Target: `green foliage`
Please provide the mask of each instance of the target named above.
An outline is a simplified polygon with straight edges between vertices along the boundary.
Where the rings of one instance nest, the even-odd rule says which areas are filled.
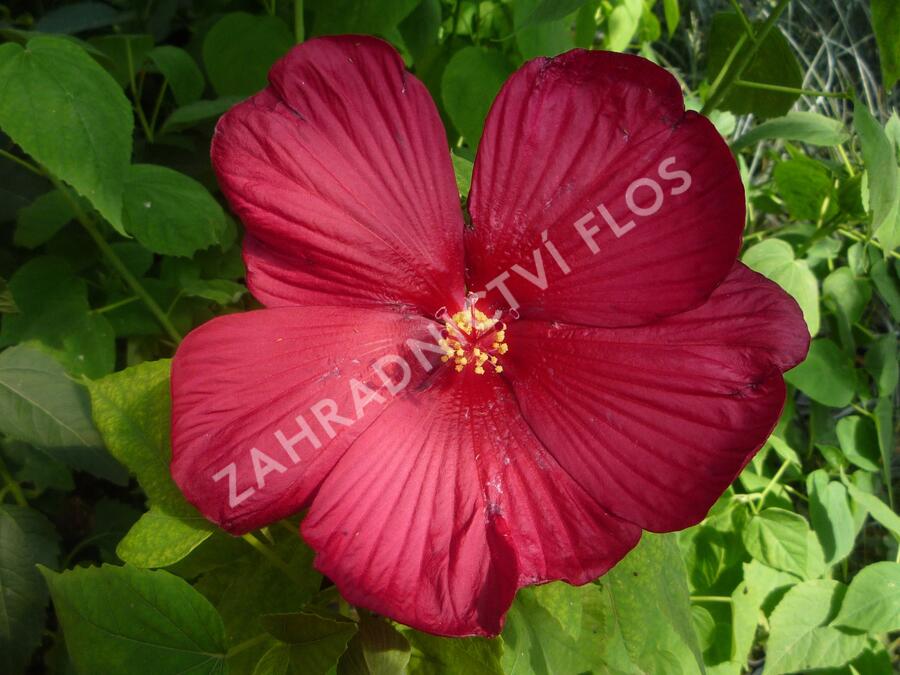
[[[900,623],[900,516],[896,510],[897,335],[900,318],[900,127],[893,84],[900,76],[897,2],[862,0],[871,10],[871,35],[852,37],[843,21],[816,35],[812,48],[801,39],[809,3],[776,2],[703,4],[672,0],[323,0],[220,4],[199,2],[62,2],[23,10],[20,2],[0,7],[0,279],[0,672],[7,673],[181,673],[379,675],[548,675],[625,673],[734,675],[821,672],[831,675],[886,675],[897,667]],[[701,523],[678,534],[644,534],[640,545],[604,576],[577,588],[558,581],[520,590],[498,639],[434,637],[349,605],[314,568],[314,553],[296,533],[301,514],[241,538],[220,531],[187,503],[171,478],[169,360],[183,334],[214,317],[257,307],[244,285],[240,224],[219,192],[207,158],[216,120],[228,108],[266,86],[270,66],[304,37],[340,33],[376,34],[398,48],[409,70],[427,86],[445,123],[462,206],[466,202],[486,113],[504,82],[524,61],[582,48],[630,51],[662,63],[678,77],[690,107],[703,108],[726,139],[742,171],[748,206],[742,261],[784,288],[799,304],[813,339],[807,360],[788,374],[785,410],[771,436]],[[822,64],[848,54],[868,59],[821,75]]]

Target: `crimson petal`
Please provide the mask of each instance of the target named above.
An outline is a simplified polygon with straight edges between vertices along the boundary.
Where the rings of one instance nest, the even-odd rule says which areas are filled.
[[[583,584],[603,574],[637,543],[641,530],[607,513],[559,467],[524,422],[510,389],[499,377],[444,369],[427,392],[399,400],[359,437],[322,485],[302,525],[303,536],[317,552],[316,567],[332,579],[349,602],[378,612],[418,629],[451,636],[498,634],[517,587],[557,579]]]
[[[424,86],[405,71],[401,57],[386,42],[366,36],[340,36],[314,39],[298,46],[272,68],[269,88],[231,109],[218,123],[212,146],[212,161],[225,195],[249,232],[244,252],[251,292],[266,305],[333,304],[337,297],[342,304],[412,306],[430,315],[442,306],[458,304],[463,294],[462,216],[445,133],[433,102]]]
[[[409,369],[409,383],[396,394],[402,397],[428,373],[408,353],[407,339],[431,340],[425,318],[399,315],[393,311],[354,308],[308,307],[270,309],[218,317],[190,333],[180,346],[172,363],[172,476],[185,495],[206,517],[233,533],[244,533],[305,509],[318,486],[353,440],[397,401],[385,383],[403,383],[403,367],[391,359],[394,354],[404,359]],[[384,379],[374,369],[380,363]],[[378,394],[373,398],[361,384]],[[303,437],[304,423],[310,431]]]
[[[526,418],[561,466],[610,512],[651,531],[679,530],[699,521],[768,437],[780,414],[785,395],[782,373],[804,359],[810,339],[798,305],[777,286],[739,263],[703,306],[652,325],[634,328],[604,329],[534,321],[517,321],[510,326],[507,339],[510,349],[503,361]]]
[[[465,239],[470,286],[475,290],[491,289],[493,305],[503,304],[497,279],[506,284],[524,317],[610,327],[642,324],[699,305],[728,274],[738,253],[745,216],[743,188],[736,164],[724,142],[708,119],[684,109],[680,86],[667,71],[638,56],[576,49],[553,59],[543,58],[526,63],[503,87],[489,114],[476,158],[469,204],[473,228]],[[544,232],[563,262],[558,263],[542,237]]]

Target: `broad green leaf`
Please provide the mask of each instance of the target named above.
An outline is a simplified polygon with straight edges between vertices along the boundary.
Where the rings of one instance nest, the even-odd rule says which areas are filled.
[[[860,468],[869,471],[880,471],[879,461],[880,456],[877,431],[873,422],[858,415],[852,415],[840,419],[836,426],[836,432],[842,452],[849,461]]]
[[[167,255],[190,256],[195,252],[218,242],[226,227],[224,212],[220,205],[199,182],[168,167],[144,164],[136,164],[131,167],[125,185],[123,221],[127,231],[151,251]]]
[[[186,296],[206,299],[223,306],[236,303],[241,297],[247,293],[247,288],[241,284],[232,281],[217,279],[212,280],[198,279],[186,283],[183,287],[183,291]]]
[[[820,322],[818,281],[804,260],[796,259],[791,245],[782,240],[771,238],[754,245],[745,252],[742,259],[745,264],[778,284],[797,301],[802,311],[811,335],[815,336],[818,332]]]
[[[442,78],[441,89],[444,105],[451,120],[460,133],[472,148],[476,147],[480,139],[485,119],[489,109],[500,88],[512,71],[512,68],[504,55],[499,51],[470,46],[457,51],[447,65]]]
[[[768,597],[777,590],[795,585],[798,580],[792,575],[767,566],[756,560],[743,564],[743,579],[732,593],[732,660],[742,664],[747,662],[760,620],[762,606]]]
[[[14,243],[18,246],[31,249],[37,248],[48,241],[65,225],[75,217],[70,203],[63,193],[57,190],[53,190],[40,196],[29,205],[19,210],[17,217],[17,225],[14,237]]]
[[[550,21],[528,24],[536,9],[544,0],[514,0],[512,7],[516,32],[515,39],[520,52],[525,60],[541,56],[555,56],[574,47],[573,34],[571,29],[572,17],[566,16]]]
[[[487,639],[478,637],[462,638],[443,638],[407,628],[404,632],[412,648],[409,664],[409,675],[505,675],[501,666],[502,644],[500,639]]]
[[[680,14],[679,0],[663,0],[664,15],[666,23],[667,31],[669,37],[672,37],[680,21],[681,13]]]
[[[195,102],[201,97],[204,87],[204,80],[203,75],[193,58],[183,49],[169,45],[161,45],[148,52],[147,58],[154,63],[166,79],[179,106],[184,106]]]
[[[253,15],[243,12],[225,14],[209,31],[203,43],[203,59],[209,79],[219,96],[249,96],[264,88],[267,83],[267,74],[272,65],[294,45],[293,35],[284,20],[272,15]]]
[[[731,144],[732,149],[736,152],[744,148],[755,146],[759,141],[773,139],[797,141],[817,146],[836,146],[848,140],[849,136],[841,120],[832,118],[813,112],[793,111],[784,116],[768,120],[756,126]]]
[[[0,46],[0,128],[38,162],[89,200],[111,225],[124,234],[121,220],[123,181],[131,156],[133,121],[131,107],[117,83],[82,49],[68,40],[49,37],[34,37],[24,49],[12,42]]]
[[[62,367],[50,356],[27,345],[19,345],[0,352],[0,431],[10,437],[49,451],[56,458],[68,465],[120,483],[123,475],[121,467],[102,449],[104,444],[91,421],[88,395],[84,387],[68,377]]]
[[[434,53],[439,44],[442,19],[442,9],[440,0],[422,0],[417,7],[398,24],[398,29],[406,46],[413,58],[414,63],[418,66]]]
[[[126,673],[133,675],[189,672],[193,675],[223,672],[226,645],[222,621],[210,603],[184,580],[165,572],[104,565],[100,567],[77,568],[58,574],[44,567],[39,567],[49,586],[56,612],[64,633],[68,653],[78,671],[84,673]]]
[[[886,91],[890,91],[900,77],[900,42],[897,38],[900,33],[900,5],[894,0],[871,0],[872,25],[878,47],[878,52],[882,75],[882,83]]]
[[[820,338],[812,341],[806,360],[784,375],[785,379],[812,399],[824,405],[835,407],[842,407],[847,405],[853,400],[856,386],[856,376],[852,361],[834,342],[826,338]]]
[[[570,15],[584,5],[587,0],[538,0],[527,5],[528,11],[524,12],[521,17],[516,19],[516,29],[521,30],[530,26],[556,21]]]
[[[113,328],[103,315],[92,312],[88,300],[87,284],[81,279],[75,277],[70,266],[65,260],[52,256],[41,256],[32,259],[17,269],[10,281],[9,286],[20,310],[17,314],[4,317],[0,337],[0,344],[6,345],[30,341],[38,343],[64,365],[73,376],[99,377],[108,373],[114,368],[115,352]],[[61,332],[60,325],[67,327]]]
[[[105,27],[120,21],[125,21],[134,16],[122,12],[114,6],[93,0],[87,0],[57,7],[45,13],[35,25],[38,31],[49,33],[73,34]]]
[[[745,81],[791,88],[800,88],[803,83],[802,71],[786,38],[776,25],[769,33],[758,49],[757,53],[743,73],[741,79]],[[798,98],[798,94],[735,86],[725,98],[720,107],[736,114],[752,113],[761,118],[770,118],[784,116]],[[709,31],[707,79],[712,83],[726,63],[731,52],[745,31],[741,18],[736,13],[717,13],[713,18]],[[734,62],[739,62],[750,48],[751,42],[747,39]],[[761,24],[757,23],[753,27],[757,33]]]
[[[359,2],[355,0],[312,0],[310,6],[315,10],[315,17],[312,28],[315,35],[364,33],[385,35],[399,24],[418,5],[418,0],[380,0],[380,2]]]
[[[604,40],[604,48],[614,51],[624,51],[629,45],[635,36],[640,26],[644,6],[642,0],[616,0],[607,19],[607,33]]]
[[[177,108],[167,119],[162,128],[162,132],[171,132],[190,127],[203,122],[208,122],[217,118],[241,100],[237,96],[228,96],[212,100],[202,100]]]
[[[872,214],[871,230],[887,251],[900,247],[900,173],[894,148],[881,126],[861,101],[856,100],[854,104],[854,128],[858,133],[868,181],[869,207]]]
[[[836,610],[846,589],[842,584],[832,580],[812,580],[795,586],[787,593],[772,613],[769,622],[769,637],[764,675],[780,675],[784,673],[805,672],[812,669],[842,666],[851,660],[865,648],[867,640],[866,635],[850,635],[826,624]]]
[[[875,495],[866,492],[850,482],[845,482],[845,485],[852,499],[867,510],[870,515],[890,532],[896,541],[900,542],[900,516]]]
[[[893,457],[896,452],[894,418],[895,412],[894,397],[890,395],[878,399],[873,414],[881,457],[882,471],[887,490],[889,503],[893,508],[894,502],[892,479],[892,463]]]
[[[871,285],[867,279],[855,277],[850,268],[845,266],[837,268],[826,277],[823,283],[823,296],[826,302],[831,302],[836,309],[843,313],[850,325],[856,323],[861,317],[871,299],[872,292]]]
[[[467,198],[471,186],[471,182],[473,167],[473,162],[452,152],[451,154],[452,162],[459,193],[463,201]]]
[[[773,173],[774,183],[790,214],[794,219],[815,222],[826,220],[837,213],[837,198],[832,179],[827,169],[819,163],[804,157],[778,162]]]
[[[382,675],[405,675],[410,656],[410,645],[407,639],[387,620],[367,614],[360,617],[359,628],[359,634],[364,660],[370,672]]]
[[[864,567],[851,581],[837,617],[831,623],[835,626],[861,630],[877,634],[900,630],[900,562],[882,561]]]
[[[852,551],[856,534],[856,528],[848,502],[847,489],[839,482],[829,481],[826,470],[819,469],[807,476],[807,492],[809,496],[809,505],[810,517],[814,530],[823,549],[826,564],[832,565],[846,557]]]
[[[674,535],[656,535],[645,532],[638,546],[598,582],[608,591],[610,619],[615,621],[630,661],[646,672],[658,672],[666,663],[677,662],[683,672],[691,672],[698,664],[702,667],[702,658],[692,622],[686,570]]]
[[[57,535],[53,527],[40,512],[26,507],[0,505],[0,618],[0,671],[11,674],[24,672],[32,652],[40,643],[44,625],[48,591],[35,565],[55,566],[58,553]]]
[[[88,384],[95,422],[111,454],[124,464],[136,477],[151,504],[151,511],[135,524],[136,531],[127,535],[118,553],[123,559],[136,565],[159,567],[177,562],[177,555],[185,556],[210,535],[214,528],[184,498],[172,479],[169,469],[171,455],[170,438],[169,360],[141,363]]]
[[[897,387],[900,374],[898,367],[897,350],[897,336],[890,333],[878,338],[872,342],[866,354],[864,363],[866,369],[871,375],[875,383],[880,396],[890,396]]]
[[[329,618],[309,613],[268,614],[261,618],[261,624],[267,631],[282,643],[271,648],[262,658],[254,671],[254,675],[326,675],[337,663],[347,644],[357,631],[356,624],[348,619],[340,618]]]
[[[767,508],[751,518],[742,534],[744,545],[753,558],[770,567],[797,575],[802,578],[806,577],[808,553],[807,534],[809,530],[807,521],[799,514],[779,508]]]

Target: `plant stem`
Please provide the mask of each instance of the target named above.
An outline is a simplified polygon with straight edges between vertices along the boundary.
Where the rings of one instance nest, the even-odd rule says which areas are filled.
[[[0,458],[0,477],[2,477],[15,501],[19,506],[26,507],[28,506],[28,502],[18,483],[11,474],[2,458]]]
[[[303,0],[294,0],[294,25],[295,41],[298,45],[303,42],[305,37],[305,32],[304,17],[303,13],[304,9],[304,5]]]
[[[129,72],[129,78],[134,107],[146,138],[149,142],[153,143],[153,132],[145,116],[141,105],[140,98],[136,84],[134,74],[134,65],[130,41],[126,38],[125,42],[126,50],[127,65]]]
[[[790,464],[790,460],[784,460],[781,466],[766,486],[760,496],[759,500],[752,505],[754,512],[758,514],[766,497],[778,483]]]
[[[43,177],[45,173],[37,166],[4,150],[0,149],[0,156],[4,157],[18,164],[31,172]]]
[[[733,68],[728,68],[727,75],[712,88],[712,92],[701,110],[702,114],[707,115],[719,105],[746,69],[752,62],[769,33],[774,27],[781,15],[789,4],[790,0],[780,0],[757,34],[749,47]],[[728,67],[727,63],[723,67],[723,71]]]
[[[227,650],[226,658],[230,658],[265,641],[272,637],[268,634],[264,633],[244,641]]]
[[[732,598],[727,596],[691,596],[690,600],[694,602],[702,602],[725,603],[732,603]]]
[[[155,135],[156,129],[156,125],[163,100],[168,87],[168,79],[164,79],[157,97],[149,124],[151,131],[151,133]]]
[[[153,298],[134,276],[100,233],[90,218],[84,211],[78,201],[71,194],[68,188],[61,183],[58,179],[48,174],[49,178],[56,188],[64,194],[72,209],[78,222],[83,226],[114,270],[118,273],[138,298],[142,300],[169,336],[177,344],[183,338]]]
[[[137,295],[135,295],[109,304],[99,308],[92,310],[95,313],[100,314],[114,310],[140,299]]]
[[[816,96],[838,98],[850,98],[846,92],[831,92],[790,87],[772,84],[762,83],[738,79],[734,81],[734,86],[747,88],[794,94],[810,96]]]

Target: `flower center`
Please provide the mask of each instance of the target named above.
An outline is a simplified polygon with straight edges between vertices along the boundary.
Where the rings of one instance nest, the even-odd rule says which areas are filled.
[[[499,363],[499,356],[508,352],[508,346],[505,341],[506,324],[490,317],[476,309],[473,302],[465,309],[445,318],[445,325],[439,345],[444,348],[446,354],[440,358],[444,363],[452,361],[457,372],[462,372],[468,365],[472,365],[476,374],[483,375],[488,367],[498,374],[504,370]]]

